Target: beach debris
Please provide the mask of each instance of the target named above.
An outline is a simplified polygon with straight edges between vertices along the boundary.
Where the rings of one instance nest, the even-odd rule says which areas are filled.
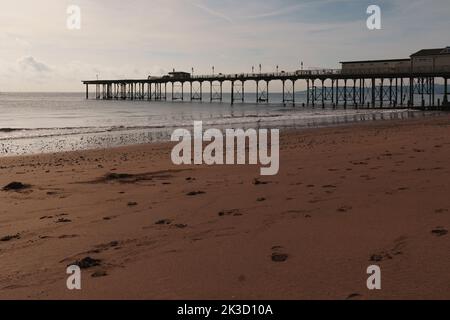
[[[266,198],[262,197],[260,197],[255,200],[258,202],[262,202],[266,200]]]
[[[139,204],[136,202],[128,202],[127,205],[130,206],[136,206]]]
[[[76,265],[82,269],[87,269],[93,267],[98,266],[101,264],[101,260],[99,259],[94,259],[88,256],[80,260],[78,260],[68,266],[72,265]]]
[[[4,191],[19,191],[27,189],[31,187],[30,185],[19,182],[15,181],[8,184],[1,189]]]
[[[60,218],[54,223],[66,223],[73,222],[69,219],[65,218]]]
[[[1,242],[5,242],[10,241],[16,239],[20,239],[20,234],[16,233],[18,234],[12,235],[8,235],[1,238],[0,239]]]
[[[183,229],[187,227],[187,225],[185,224],[175,224],[175,227],[181,229]]]

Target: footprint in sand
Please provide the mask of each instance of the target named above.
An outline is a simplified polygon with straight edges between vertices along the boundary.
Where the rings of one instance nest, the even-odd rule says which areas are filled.
[[[347,300],[351,300],[363,297],[360,295],[362,294],[357,293],[353,293],[349,295],[346,299]]]
[[[203,191],[192,191],[188,193],[187,192],[187,196],[194,196],[204,194],[206,193]]]
[[[218,213],[218,215],[222,217],[223,216],[235,215],[234,216],[240,215],[239,210],[240,209],[233,209],[229,210],[223,210]]]
[[[437,227],[437,228],[431,231],[432,234],[438,237],[444,236],[448,234],[448,230],[444,229],[446,228],[441,227]]]
[[[261,181],[257,178],[256,177],[253,181],[253,184],[256,185],[264,185],[270,183],[266,181]]]
[[[278,263],[281,262],[285,262],[288,258],[290,256],[282,251],[283,247],[279,246],[275,246],[273,247],[272,248],[273,252],[271,256],[271,260]]]
[[[0,239],[1,242],[8,242],[8,241],[20,239],[20,234],[18,233],[14,235],[8,235],[1,238]]]
[[[352,208],[351,206],[343,206],[337,209],[338,212],[347,212],[353,209]]]
[[[160,219],[162,220],[158,220],[158,221],[154,223],[157,225],[168,225],[172,223],[173,222],[169,219]]]
[[[67,265],[69,266],[72,265],[76,265],[82,269],[88,269],[96,266],[100,266],[101,264],[101,260],[99,259],[95,259],[90,257],[86,257],[84,258],[76,261],[71,264]]]
[[[104,277],[108,275],[106,271],[104,270],[97,270],[99,271],[95,271],[92,275],[91,273],[91,277],[95,278]]]
[[[31,185],[18,182],[15,181],[8,184],[1,189],[4,191],[14,191],[18,192],[23,190],[28,189],[32,186]]]

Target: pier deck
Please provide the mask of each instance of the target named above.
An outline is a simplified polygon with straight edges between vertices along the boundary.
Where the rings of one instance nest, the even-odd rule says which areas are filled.
[[[113,99],[158,101],[165,100],[186,100],[185,86],[189,91],[188,100],[192,101],[196,100],[203,101],[205,96],[203,91],[205,83],[209,84],[209,101],[223,101],[223,84],[229,81],[231,88],[231,103],[245,102],[245,83],[253,80],[256,84],[255,103],[269,103],[269,90],[271,81],[282,81],[282,103],[296,105],[295,96],[296,83],[303,80],[306,85],[306,105],[316,105],[351,106],[363,108],[392,107],[448,108],[448,80],[450,76],[450,68],[444,68],[440,70],[422,69],[411,72],[410,68],[396,69],[381,69],[377,68],[352,72],[335,69],[302,70],[293,72],[220,74],[214,75],[196,75],[184,74],[143,79],[95,80],[81,81],[86,87],[86,99],[89,99],[89,85],[95,85],[95,98],[108,100]],[[436,99],[435,80],[442,80],[444,87],[443,97]],[[170,92],[170,99],[168,99],[168,88]]]

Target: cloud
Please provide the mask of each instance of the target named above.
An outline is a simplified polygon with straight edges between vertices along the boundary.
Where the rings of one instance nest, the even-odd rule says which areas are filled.
[[[30,56],[20,58],[17,62],[21,70],[27,72],[38,73],[36,74],[48,73],[52,71],[52,69],[44,63],[37,61],[34,57]]]

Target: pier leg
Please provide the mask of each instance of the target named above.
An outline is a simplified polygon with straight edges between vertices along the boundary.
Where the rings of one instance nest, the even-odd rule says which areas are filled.
[[[316,94],[315,82],[315,79],[312,79],[311,87],[312,93],[312,98],[311,96],[312,101],[312,105],[314,109],[315,106]]]
[[[444,94],[443,103],[448,104],[448,78],[444,78]]]
[[[223,96],[223,83],[224,82],[220,81],[220,102],[222,102]]]
[[[325,93],[326,95],[324,88],[324,81],[326,80],[322,79],[322,90],[321,88],[322,92],[322,108],[325,108]]]
[[[203,82],[201,81],[199,82],[200,86],[200,101],[202,101],[203,94],[202,90],[202,86]]]
[[[245,96],[244,98],[245,94],[245,81],[240,82],[242,83],[242,103],[246,102],[245,101]]]
[[[404,99],[403,94],[403,78],[401,78],[400,81],[400,105],[403,106]]]
[[[234,81],[231,81],[231,103],[233,106],[234,102]]]
[[[267,96],[266,99],[266,103],[269,103],[269,82],[271,81],[266,81],[266,86],[267,90],[266,95]]]
[[[392,106],[392,101],[393,101],[392,97],[393,97],[392,87],[393,79],[391,78],[388,80],[390,81],[389,84],[389,106]]]
[[[292,83],[292,91],[293,89],[292,94],[292,100],[294,108],[295,106],[295,81],[293,78]]]
[[[336,94],[335,103],[336,107],[338,106],[339,102],[339,79],[336,79]]]
[[[363,79],[359,79],[359,105],[362,105],[363,103]]]
[[[89,93],[88,84],[86,84],[86,99],[87,101],[89,97]]]
[[[210,81],[210,102],[214,101],[213,100],[213,81]]]
[[[398,101],[398,78],[395,78],[395,98],[394,103],[395,107],[397,107]]]
[[[376,102],[376,82],[375,78],[372,78],[372,85],[371,96],[372,104],[372,108],[375,108]]]
[[[194,100],[193,99],[192,92],[192,82],[188,82],[190,83],[190,101]]]
[[[260,81],[256,80],[256,103],[259,103],[259,82]]]
[[[379,80],[381,81],[380,84],[380,108],[383,108],[383,104],[384,92],[384,79],[382,78]]]
[[[307,79],[307,106],[309,106],[310,100],[310,88],[309,79]]]
[[[432,90],[432,105],[434,108],[435,104],[435,78],[433,77],[431,78]]]
[[[181,100],[184,101],[184,82],[181,82]]]
[[[174,101],[174,82],[171,82],[171,86],[172,90],[171,95],[171,100]]]
[[[353,79],[353,101],[354,107],[357,107],[356,98],[356,79]]]
[[[409,91],[410,97],[409,106],[412,107],[414,106],[414,78],[412,77],[410,77],[409,84]]]
[[[347,106],[347,79],[344,79],[344,108],[348,107]]]
[[[421,105],[423,108],[424,104],[424,79],[422,76],[421,81]]]
[[[333,106],[334,104],[334,79],[331,79],[331,102]]]
[[[285,82],[283,79],[282,84],[282,100],[284,106],[285,104]]]

